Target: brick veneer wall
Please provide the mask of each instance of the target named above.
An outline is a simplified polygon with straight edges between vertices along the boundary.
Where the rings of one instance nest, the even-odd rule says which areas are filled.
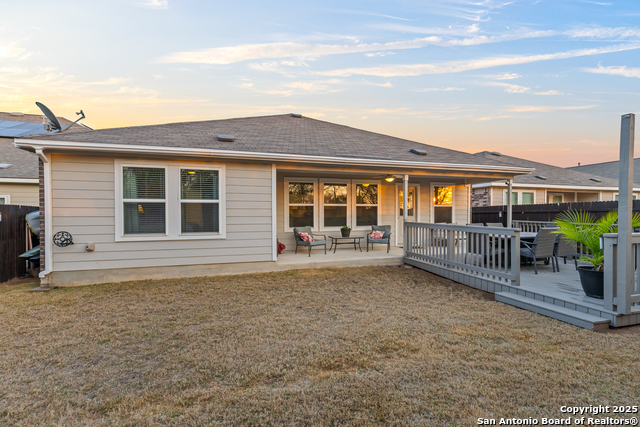
[[[472,189],[472,207],[476,207],[491,206],[491,196],[490,198],[491,190],[490,186],[482,188]]]

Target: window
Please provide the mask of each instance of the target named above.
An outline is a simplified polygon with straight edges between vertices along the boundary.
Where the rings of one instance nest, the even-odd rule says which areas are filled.
[[[548,203],[555,203],[553,204],[559,203],[563,203],[564,196],[562,195],[564,194],[552,193],[548,193]]]
[[[8,195],[0,195],[0,205],[3,204],[9,204],[10,202],[10,196]]]
[[[289,181],[287,186],[288,190],[288,224],[289,228],[310,226],[314,229],[315,225],[315,181]]]
[[[453,186],[449,186],[433,185],[434,217],[433,223],[453,223]]]
[[[534,204],[535,202],[535,196],[534,192],[516,191],[512,191],[512,205],[523,204],[521,205]],[[504,205],[507,205],[507,192],[505,189],[503,196]]]
[[[532,192],[522,192],[522,202],[520,202],[524,205],[534,204],[534,193]]]
[[[129,162],[115,160],[116,174],[116,241],[180,240],[185,239],[220,239],[226,237],[225,208],[224,166],[216,166],[200,163],[165,163],[157,161],[145,161]]]
[[[614,194],[614,201],[619,201],[619,194]],[[632,194],[632,200],[637,200],[637,196],[636,194]]]
[[[122,188],[123,208],[123,217],[124,235],[143,234],[166,234],[166,221],[165,176],[166,170],[162,168],[153,168],[124,166],[123,171]]]
[[[181,209],[181,233],[215,233],[219,232],[219,171],[213,170],[181,169],[180,173],[181,193],[180,197]]]
[[[345,183],[334,183],[326,182],[322,184],[323,190],[323,225],[325,228],[346,226],[348,223],[348,185]]]
[[[514,191],[512,191],[512,205],[517,205],[518,203],[518,193]],[[504,193],[504,205],[507,205],[508,203],[508,196],[507,198],[508,193],[506,190]]]
[[[356,214],[356,227],[365,227],[373,225],[378,225],[378,208],[379,184],[360,183],[355,184]]]

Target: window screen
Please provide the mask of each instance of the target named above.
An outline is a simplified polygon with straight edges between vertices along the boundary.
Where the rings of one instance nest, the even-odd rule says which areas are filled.
[[[124,234],[166,234],[165,174],[165,168],[126,167],[126,165],[123,169],[123,212]]]

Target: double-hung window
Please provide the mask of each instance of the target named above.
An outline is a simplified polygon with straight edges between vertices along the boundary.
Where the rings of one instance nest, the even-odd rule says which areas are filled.
[[[316,191],[315,191],[317,179],[300,179],[292,178],[285,182],[286,196],[288,212],[286,212],[288,225],[289,228],[310,226],[315,229],[317,213],[315,209],[316,203]]]
[[[146,167],[124,166],[122,170],[123,235],[166,235],[166,168],[158,167]]]
[[[323,194],[322,226],[326,229],[334,227],[348,226],[349,222],[348,201],[348,192],[349,184],[342,182],[338,182],[326,181],[321,183]]]
[[[116,241],[172,240],[191,239],[216,239],[225,238],[225,207],[224,166],[215,166],[199,163],[176,163],[153,161],[132,162],[116,160]]]
[[[453,186],[449,185],[432,185],[433,201],[434,202],[433,209],[433,223],[453,223],[453,214],[454,210],[453,205]]]
[[[372,225],[378,225],[378,219],[379,211],[378,207],[379,199],[379,185],[371,183],[355,183],[355,198],[356,214],[355,227],[368,227]]]

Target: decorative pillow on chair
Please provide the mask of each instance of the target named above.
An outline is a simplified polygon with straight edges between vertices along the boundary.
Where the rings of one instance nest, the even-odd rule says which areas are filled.
[[[299,232],[298,234],[301,239],[305,242],[313,242],[314,240],[312,236],[311,236],[309,232]]]
[[[370,238],[376,240],[383,239],[384,233],[384,231],[375,230],[377,231],[372,231],[370,235]]]

